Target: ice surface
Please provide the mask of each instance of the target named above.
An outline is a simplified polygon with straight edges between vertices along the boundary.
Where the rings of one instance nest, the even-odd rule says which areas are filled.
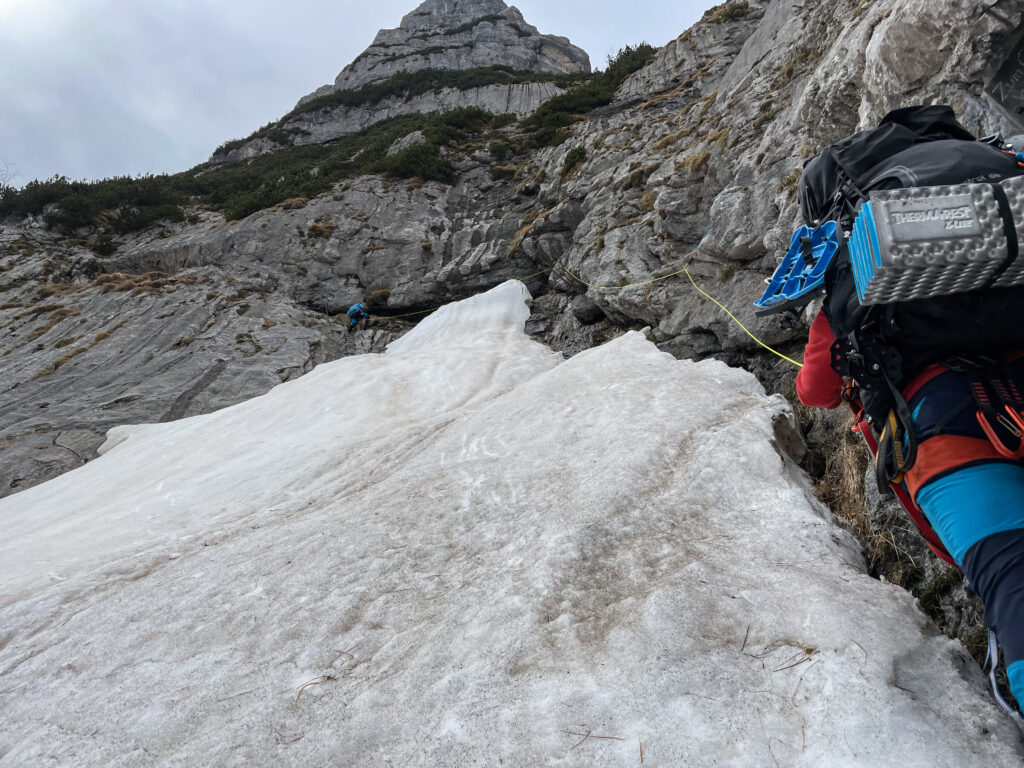
[[[766,396],[752,375],[717,362],[678,362],[634,332],[566,361],[523,335],[527,293],[513,282],[439,311],[383,354],[340,359],[244,404],[179,422],[113,429],[102,457],[71,473],[0,501],[0,766],[266,765],[399,766],[1000,766],[1020,764],[1015,727],[988,701],[981,675],[961,645],[939,634],[902,590],[865,576],[855,543],[831,523],[804,476],[779,450],[791,414],[782,398]]]

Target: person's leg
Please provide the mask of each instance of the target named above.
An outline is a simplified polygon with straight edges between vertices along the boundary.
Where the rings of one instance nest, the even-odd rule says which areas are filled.
[[[1024,529],[1015,529],[991,535],[972,545],[963,560],[964,575],[985,606],[986,623],[997,636],[1003,649],[1011,691],[1020,704],[1024,707]]]
[[[1007,673],[1011,691],[1019,703],[1024,701],[1024,660],[1018,660],[1009,664],[1007,668]]]
[[[938,479],[920,489],[916,501],[963,572],[973,590],[979,595],[985,608],[985,622],[997,635],[1002,646],[1013,696],[1024,706],[1024,467],[1010,463],[990,463],[967,468]]]
[[[1008,462],[992,462],[965,468],[932,481],[920,488],[914,499],[924,513],[957,564],[961,564],[969,549],[984,538],[1000,532],[1024,528],[1024,466]]]

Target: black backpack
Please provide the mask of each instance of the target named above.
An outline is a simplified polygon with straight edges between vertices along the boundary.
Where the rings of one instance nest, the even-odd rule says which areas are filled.
[[[824,311],[837,340],[833,350],[833,369],[858,381],[860,399],[875,424],[882,424],[902,401],[901,390],[926,365],[959,355],[991,354],[1024,349],[1024,288],[982,288],[970,292],[868,306],[860,305],[848,256],[839,252],[826,273]],[[829,219],[837,220],[843,230],[849,231],[860,204],[875,190],[968,183],[994,183],[1024,173],[1015,156],[1000,149],[998,140],[978,140],[958,122],[949,106],[921,106],[896,110],[887,114],[876,128],[859,132],[825,149],[806,164],[799,183],[799,198],[804,222],[814,227]],[[1010,218],[1007,235],[1014,234],[1008,265],[1016,256],[1016,238]]]

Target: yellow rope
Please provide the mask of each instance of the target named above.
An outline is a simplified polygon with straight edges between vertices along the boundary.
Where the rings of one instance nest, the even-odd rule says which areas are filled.
[[[803,367],[801,363],[781,353],[767,345],[758,338],[723,305],[700,288],[693,279],[687,268],[682,269],[667,275],[645,281],[618,286],[598,286],[586,282],[561,265],[557,265],[568,275],[581,284],[591,288],[602,290],[618,290],[646,285],[678,275],[685,273],[696,290],[719,307],[751,338],[762,347],[783,359],[799,367]]]
[[[759,339],[744,326],[728,309],[715,299],[700,288],[693,279],[688,270],[683,269],[695,289],[718,306],[742,329],[756,342],[761,346],[779,357],[799,367],[803,367],[803,364],[788,357],[767,345]]]
[[[385,317],[388,319],[394,319],[398,318],[409,317],[432,312],[439,308],[439,307],[432,308],[420,311],[396,315],[376,315],[379,317]]]
[[[582,285],[599,290],[622,290],[647,285],[685,273],[694,288],[701,294],[719,307],[752,339],[763,348],[798,367],[803,367],[803,364],[779,352],[766,344],[756,336],[723,305],[713,297],[700,288],[694,280],[687,267],[672,273],[645,281],[613,286],[601,286],[592,284],[585,281],[560,264],[556,266]],[[384,316],[392,319],[407,317],[434,312],[438,307],[434,308],[405,314]],[[525,280],[551,271],[555,268],[549,268],[518,279]]]
[[[594,285],[586,282],[563,266],[558,264],[559,268],[579,283],[588,287],[600,290],[621,290],[651,284],[686,272],[685,268],[675,272],[666,275],[641,282],[631,283],[622,285],[604,286]]]

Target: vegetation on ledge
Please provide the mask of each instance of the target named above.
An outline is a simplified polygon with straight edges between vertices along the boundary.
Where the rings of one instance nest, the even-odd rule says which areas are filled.
[[[530,134],[535,146],[554,146],[563,142],[568,136],[567,127],[582,119],[587,112],[612,102],[615,93],[629,75],[646,65],[658,50],[645,41],[635,46],[627,46],[619,50],[615,56],[608,56],[608,67],[602,72],[595,73],[590,79],[568,91],[545,102],[522,124]]]
[[[328,190],[341,179],[371,173],[451,183],[455,172],[441,149],[477,137],[489,129],[496,116],[482,109],[471,107],[441,113],[404,115],[382,122],[330,144],[287,148],[240,163],[196,167],[183,173],[135,178],[117,177],[93,182],[71,181],[62,176],[28,183],[22,190],[0,186],[0,216],[45,215],[46,224],[69,233],[81,228],[96,228],[100,232],[96,245],[111,253],[111,235],[138,231],[157,221],[183,221],[185,205],[203,205],[222,212],[228,220],[235,220],[294,198],[311,198]],[[428,141],[388,157],[387,151],[395,141],[419,129]]]
[[[283,146],[291,146],[295,135],[308,132],[294,126],[285,127],[287,123],[304,114],[323,109],[363,107],[372,106],[390,97],[398,96],[407,99],[423,94],[448,88],[467,90],[493,85],[510,85],[537,82],[550,82],[562,88],[568,88],[594,77],[588,74],[552,74],[518,71],[501,65],[463,70],[426,69],[413,72],[403,71],[384,81],[370,83],[357,89],[336,91],[313,99],[298,106],[278,121],[265,125],[247,138],[228,141],[216,149],[213,156],[223,156],[257,138],[266,138]]]

